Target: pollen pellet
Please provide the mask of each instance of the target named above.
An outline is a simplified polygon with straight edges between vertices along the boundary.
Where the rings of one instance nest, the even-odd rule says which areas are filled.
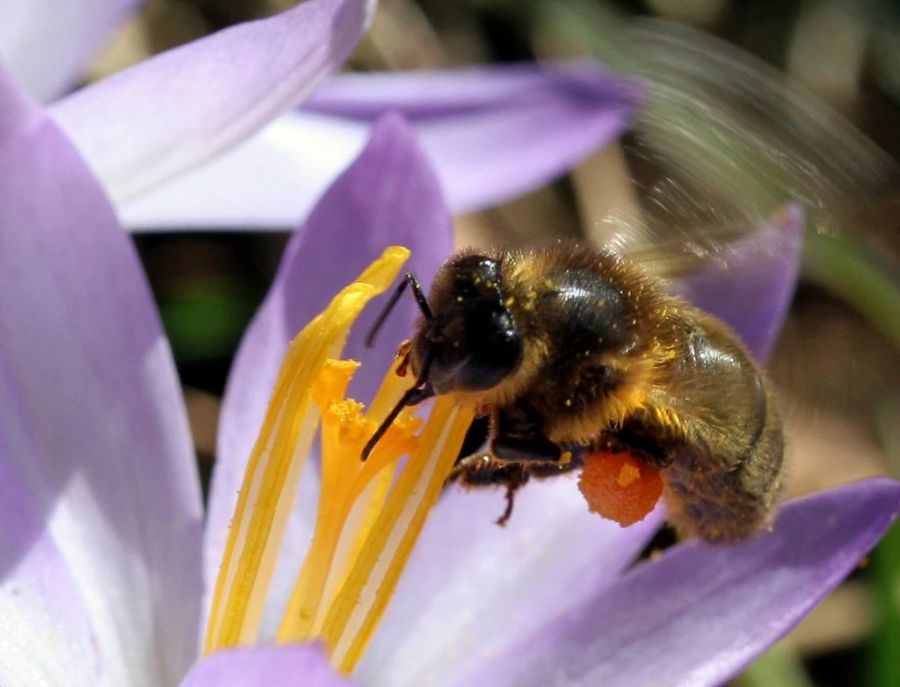
[[[624,527],[638,522],[653,510],[662,493],[663,483],[658,470],[642,463],[628,452],[593,452],[584,454],[583,458],[585,465],[579,480],[579,488],[588,504],[589,510]]]
[[[629,463],[624,463],[620,468],[617,482],[620,487],[627,487],[640,478],[641,472],[639,468]]]

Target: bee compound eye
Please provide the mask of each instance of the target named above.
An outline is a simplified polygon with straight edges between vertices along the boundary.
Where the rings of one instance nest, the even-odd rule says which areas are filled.
[[[429,379],[441,391],[479,391],[494,387],[515,370],[521,361],[523,345],[521,337],[510,316],[496,318],[492,316],[488,318],[469,318],[469,326],[457,336],[449,336],[440,342],[428,341],[434,357]]]

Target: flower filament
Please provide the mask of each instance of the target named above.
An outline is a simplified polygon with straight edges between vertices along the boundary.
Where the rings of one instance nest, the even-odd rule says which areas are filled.
[[[277,638],[279,642],[323,640],[337,669],[349,673],[361,657],[389,601],[426,518],[452,468],[474,413],[445,397],[437,398],[421,433],[422,422],[405,409],[382,438],[366,462],[360,460],[362,448],[410,382],[390,370],[367,413],[360,404],[343,398],[358,363],[338,360],[350,327],[366,303],[391,285],[410,252],[393,246],[334,298],[326,310],[295,337],[284,359],[260,433],[250,457],[214,591],[204,652],[257,642],[263,607],[280,550],[299,477],[321,419],[322,465],[318,513],[313,539],[283,615]],[[409,456],[401,470],[397,465],[404,455]]]

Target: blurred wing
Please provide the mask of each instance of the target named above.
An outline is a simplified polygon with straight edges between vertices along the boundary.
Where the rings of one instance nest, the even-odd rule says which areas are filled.
[[[675,277],[690,271],[704,258],[753,231],[788,201],[797,201],[806,208],[811,226],[821,232],[857,231],[871,226],[878,201],[888,196],[898,176],[893,161],[846,120],[758,59],[700,31],[654,19],[620,24],[603,43],[606,58],[613,67],[646,83],[647,101],[631,135],[623,143],[624,156],[635,186],[635,198],[610,203],[604,217],[594,218],[595,239],[613,243],[619,251],[662,277]]]

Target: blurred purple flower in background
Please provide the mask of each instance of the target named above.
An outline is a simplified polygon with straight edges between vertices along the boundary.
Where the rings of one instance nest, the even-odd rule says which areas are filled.
[[[138,260],[89,164],[113,194],[118,180],[145,189],[208,157],[303,97],[321,74],[340,65],[365,25],[364,3],[312,2],[266,21],[241,26],[144,64],[76,95],[52,113],[65,131],[5,79],[0,82],[0,473],[0,681],[6,687],[46,685],[347,685],[331,672],[319,647],[307,645],[251,648],[217,653],[192,667],[203,622],[203,600],[215,573],[242,473],[261,420],[279,362],[292,336],[389,243],[403,243],[414,251],[411,266],[427,280],[451,249],[450,216],[443,197],[454,193],[403,122],[391,117],[377,125],[362,155],[326,192],[290,243],[270,293],[244,339],[229,381],[205,532],[196,468],[174,365]],[[900,486],[889,480],[871,480],[785,506],[772,533],[733,548],[686,544],[623,574],[658,526],[660,513],[627,530],[589,515],[573,481],[559,479],[524,490],[508,528],[494,527],[499,495],[448,490],[429,520],[386,616],[352,681],[367,685],[471,685],[716,684],[732,675],[778,638],[845,576],[888,527],[900,505]],[[746,271],[728,270],[702,289],[728,290],[730,322],[762,353],[770,343],[793,289],[801,217],[792,210],[770,229],[763,252],[738,245],[733,257]],[[283,606],[287,586],[309,540],[318,486],[314,470],[302,483],[269,605]],[[415,313],[405,301],[361,374],[352,395],[366,399]],[[621,133],[628,108],[608,117],[578,154]],[[431,110],[459,112],[445,97],[412,113],[424,127]],[[373,118],[376,112],[359,103],[346,111]],[[354,334],[346,354],[360,356],[359,333]],[[462,77],[470,92],[479,90],[479,75]],[[281,74],[271,83],[260,76],[280,63]],[[207,86],[203,100],[190,98],[198,83]],[[270,612],[264,618],[262,641],[271,636]],[[545,172],[566,157],[552,154]],[[484,89],[497,92],[490,73]],[[538,77],[521,71],[522,83]]]
[[[390,110],[402,111],[414,122],[454,211],[471,210],[498,203],[548,182],[622,132],[639,97],[636,89],[593,64],[509,66],[452,71],[343,76],[326,84],[305,111],[291,111],[346,59],[371,17],[375,2],[314,0],[273,17],[239,25],[151,59],[57,100],[49,107],[53,117],[73,141],[114,202],[126,226],[143,229],[228,228],[293,229],[333,178],[359,153],[374,118]],[[14,5],[0,5],[0,50],[29,89],[50,101],[63,93],[86,58],[102,43],[114,22],[140,2],[81,0],[76,21],[50,3],[37,3],[26,13]]]

